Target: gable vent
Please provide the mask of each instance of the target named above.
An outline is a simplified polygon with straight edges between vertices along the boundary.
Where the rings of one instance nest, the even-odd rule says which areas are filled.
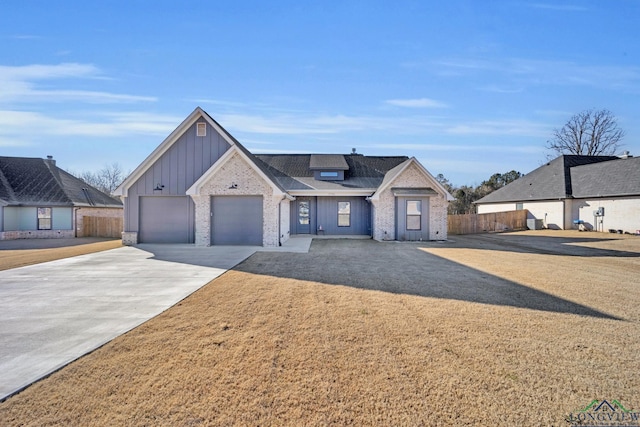
[[[202,137],[206,136],[206,130],[207,128],[206,123],[202,122],[198,122],[197,125],[197,135],[198,137]]]

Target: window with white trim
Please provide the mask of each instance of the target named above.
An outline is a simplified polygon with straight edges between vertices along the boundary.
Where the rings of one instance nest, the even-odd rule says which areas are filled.
[[[350,202],[338,202],[338,227],[350,227],[350,215],[351,211],[350,206]]]
[[[197,135],[198,137],[202,137],[206,136],[206,133],[207,127],[205,122],[198,122],[196,126],[197,126]]]
[[[406,230],[421,230],[422,209],[422,201],[418,200],[406,200]]]

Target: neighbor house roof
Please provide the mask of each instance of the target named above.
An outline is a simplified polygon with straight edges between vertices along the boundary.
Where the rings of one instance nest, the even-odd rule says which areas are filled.
[[[576,197],[582,197],[586,188],[590,187],[594,189],[599,186],[608,186],[605,180],[597,177],[596,170],[607,171],[607,179],[620,175],[619,163],[631,159],[623,159],[613,156],[597,156],[563,155],[549,162],[500,189],[495,191],[475,202],[477,204],[528,201],[555,200]],[[601,182],[591,182],[592,180]]]
[[[581,198],[590,197],[627,196],[640,195],[640,157],[631,157],[624,159],[619,159],[588,165],[575,167],[571,169],[571,179],[573,186],[573,197]]]
[[[105,207],[122,207],[122,202],[96,189],[56,166],[53,159],[10,157],[0,157],[0,199],[5,205],[24,206],[46,205],[51,206],[69,206],[86,207],[90,206]]]

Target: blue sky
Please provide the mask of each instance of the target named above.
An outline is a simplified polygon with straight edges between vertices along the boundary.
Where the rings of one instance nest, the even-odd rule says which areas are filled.
[[[544,147],[554,128],[560,128],[572,115],[588,108],[611,110],[626,133],[623,149],[640,154],[640,0],[478,1],[268,1],[97,1],[93,2],[8,0],[0,3],[0,156],[55,157],[60,167],[76,172],[98,169],[115,161],[132,171],[197,106],[201,106],[250,150],[257,153],[349,153],[352,148],[365,155],[413,155],[434,175],[441,173],[456,185],[476,185],[494,173],[515,170],[526,173],[544,163],[548,152]]]

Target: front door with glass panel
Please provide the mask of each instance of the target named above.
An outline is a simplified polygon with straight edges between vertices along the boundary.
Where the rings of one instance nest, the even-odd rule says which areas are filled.
[[[297,199],[297,226],[296,228],[297,234],[310,234],[311,229],[310,222],[310,200],[303,200]]]

